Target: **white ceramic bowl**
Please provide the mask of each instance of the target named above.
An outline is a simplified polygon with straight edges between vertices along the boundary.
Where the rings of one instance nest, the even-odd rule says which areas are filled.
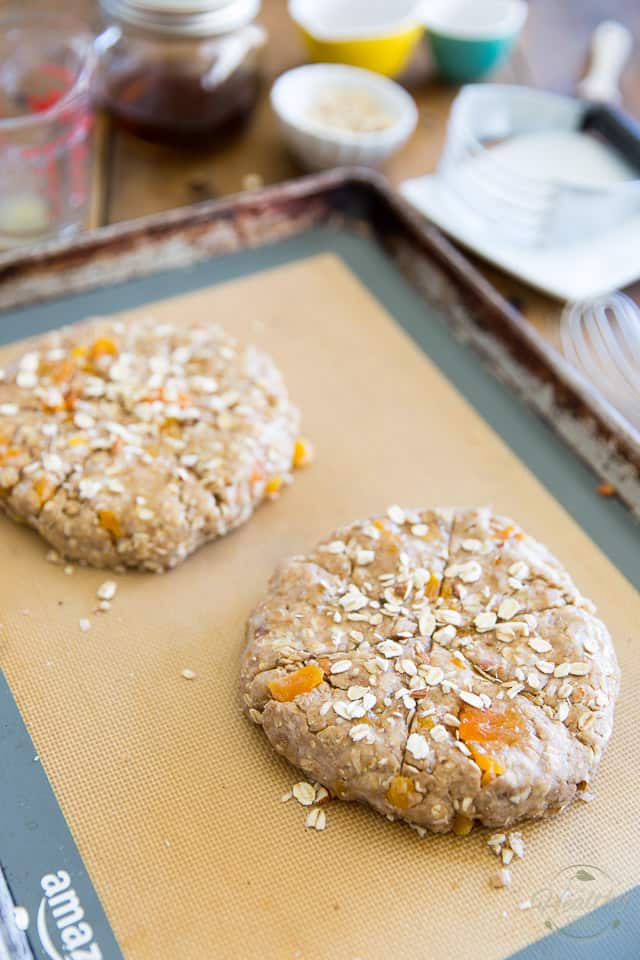
[[[304,168],[315,171],[346,165],[377,166],[403,146],[416,127],[418,115],[416,106],[411,96],[395,82],[371,71],[340,64],[311,64],[287,71],[276,80],[271,90],[271,103],[289,148]],[[310,114],[316,101],[323,93],[338,89],[366,91],[393,120],[385,129],[362,132],[357,132],[328,126],[315,121]]]

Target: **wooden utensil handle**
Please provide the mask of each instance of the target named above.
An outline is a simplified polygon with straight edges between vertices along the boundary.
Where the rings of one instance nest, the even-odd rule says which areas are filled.
[[[591,101],[616,102],[620,97],[619,82],[621,74],[633,47],[633,38],[629,29],[617,21],[608,20],[599,24],[592,36],[592,56],[590,69],[579,85],[580,94]]]

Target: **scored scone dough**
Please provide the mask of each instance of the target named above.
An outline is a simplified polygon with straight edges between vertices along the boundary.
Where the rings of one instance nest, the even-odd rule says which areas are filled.
[[[438,832],[468,833],[475,821],[493,828],[560,811],[589,785],[611,733],[620,673],[609,632],[558,561],[513,522],[483,509],[404,510],[395,505],[385,516],[343,527],[307,555],[292,558],[274,573],[268,593],[250,617],[240,683],[246,709],[277,751],[340,798],[365,802],[380,812]]]
[[[35,528],[64,557],[99,567],[136,568],[158,571],[173,567],[204,542],[216,538],[247,520],[257,504],[289,481],[299,427],[299,413],[290,402],[282,377],[269,356],[252,346],[241,347],[217,325],[178,318],[171,324],[146,317],[126,322],[100,319],[65,327],[31,343],[28,351],[0,377],[0,509]]]

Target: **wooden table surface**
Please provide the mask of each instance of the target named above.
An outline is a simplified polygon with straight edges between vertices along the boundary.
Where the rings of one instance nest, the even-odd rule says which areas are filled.
[[[268,90],[273,79],[284,70],[304,62],[304,48],[286,12],[286,0],[265,0],[261,18],[270,36],[265,58],[266,81],[258,108],[245,134],[216,151],[193,153],[146,144],[107,125],[102,153],[103,196],[99,216],[102,223],[110,223],[241,191],[247,174],[257,174],[266,185],[301,174],[283,148],[268,102]],[[530,0],[530,15],[517,51],[496,79],[571,93],[588,63],[589,38],[594,27],[605,18],[616,18],[630,27],[638,42],[623,78],[623,105],[632,113],[640,117],[640,0]],[[442,147],[449,109],[458,88],[438,82],[432,74],[423,47],[406,81],[418,104],[420,117],[417,131],[403,150],[388,164],[385,170],[393,184],[434,169]],[[558,304],[481,262],[476,261],[482,272],[552,340],[557,343]],[[68,0],[95,22],[95,4],[90,0]]]

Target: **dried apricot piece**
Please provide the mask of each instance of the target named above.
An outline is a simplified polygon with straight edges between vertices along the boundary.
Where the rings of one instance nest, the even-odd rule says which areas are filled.
[[[393,778],[387,791],[386,798],[391,805],[400,810],[406,810],[420,801],[420,795],[415,789],[415,782],[410,778],[405,776],[397,775]]]
[[[441,581],[439,577],[432,573],[429,580],[425,587],[425,595],[434,600],[439,594]]]
[[[53,495],[55,488],[54,484],[45,476],[40,476],[33,482],[33,489],[39,501],[40,506],[44,505]]]
[[[482,785],[487,786],[495,776],[499,776],[505,773],[505,767],[495,758],[480,751],[472,745],[468,745],[474,761],[483,773],[482,780]]]
[[[459,735],[471,752],[474,761],[482,771],[482,785],[486,786],[496,776],[500,776],[505,772],[505,768],[501,762],[481,748],[485,745],[490,744],[497,747],[514,745],[529,735],[530,728],[527,720],[514,705],[495,703],[492,708],[484,710],[465,704],[459,715]]]
[[[74,363],[69,358],[65,358],[56,365],[51,374],[51,379],[57,384],[65,383],[73,377],[76,369]]]
[[[495,743],[507,745],[514,745],[529,733],[528,722],[514,705],[500,704],[496,702],[492,708],[485,710],[465,704],[459,715],[460,724],[459,729],[459,735],[465,742],[472,741],[481,745],[485,743]]]
[[[18,456],[21,452],[20,448],[12,446],[7,448],[6,450],[2,452],[1,459],[3,460],[11,458]]]
[[[511,535],[515,533],[515,527],[510,524],[502,529],[497,531],[495,535],[496,539],[500,540],[504,540],[508,539]]]
[[[288,702],[303,694],[309,693],[323,681],[324,675],[322,670],[318,665],[309,664],[282,678],[271,681],[266,685],[274,698],[280,702]]]
[[[122,537],[124,533],[123,529],[118,518],[112,510],[105,509],[98,511],[98,518],[101,525],[106,531],[114,537]]]
[[[295,442],[293,456],[293,465],[295,468],[299,468],[310,463],[313,457],[313,449],[309,441],[299,437]]]
[[[280,475],[275,475],[268,480],[265,486],[265,494],[269,496],[275,496],[280,490],[282,486],[283,482],[283,477]]]
[[[116,345],[111,339],[100,337],[94,341],[89,350],[89,360],[93,363],[101,357],[104,356],[114,356],[118,354],[118,349]]]
[[[435,722],[432,716],[425,716],[417,718],[416,724],[419,729],[427,731],[431,730],[435,726]]]

